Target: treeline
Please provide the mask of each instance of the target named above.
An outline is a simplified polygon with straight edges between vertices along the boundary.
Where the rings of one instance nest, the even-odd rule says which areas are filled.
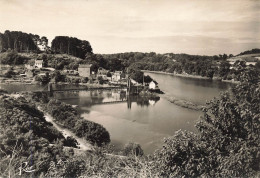
[[[37,51],[39,50],[38,45],[42,45],[46,47],[47,47],[48,43],[48,40],[45,36],[41,37],[38,35],[33,34],[29,33],[29,34],[21,32],[22,31],[8,31],[8,30],[3,33],[4,34],[0,33],[0,52],[3,52],[9,50],[7,49],[15,50],[19,52],[26,52]]]
[[[149,53],[132,52],[130,53],[123,53],[104,55],[103,56],[107,63],[111,63],[111,61],[117,61],[117,68],[124,68],[128,67],[132,71],[148,70],[153,71],[162,71],[172,73],[182,74],[197,75],[204,77],[213,78],[213,77],[226,80],[232,80],[230,79],[238,80],[241,73],[247,67],[244,61],[236,62],[232,69],[230,68],[231,66],[227,60],[226,61],[227,57],[231,57],[234,55],[230,54],[229,56],[225,54],[216,56],[205,56],[182,54],[175,54],[171,53],[163,54],[157,54],[153,52]],[[248,67],[260,69],[259,62],[254,66],[248,66]]]
[[[40,37],[39,35],[28,33],[30,34],[19,31],[10,31],[6,30],[3,34],[1,32],[0,35],[0,52],[4,52],[8,50],[14,50],[18,52],[38,52],[45,51],[49,53],[70,54],[70,55],[84,59],[87,53],[92,53],[92,48],[89,42],[85,40],[81,40],[77,38],[65,36],[57,36],[52,40],[51,45],[51,49],[48,45],[48,38],[44,36]]]
[[[123,53],[107,55],[103,55],[106,61],[113,61],[118,60],[117,64],[122,68],[127,67],[132,70],[141,70],[162,71],[172,73],[180,73],[178,74],[184,73],[203,76],[212,78],[215,72],[216,75],[218,68],[216,63],[219,61],[226,61],[224,60],[228,55],[210,56],[189,55],[187,54],[175,54],[171,53],[165,54],[157,54],[153,52],[149,53],[142,53],[138,52],[136,53],[132,52],[130,53]]]
[[[85,55],[88,53],[92,53],[92,48],[89,42],[85,40],[80,40],[76,38],[65,36],[56,36],[53,40],[51,44],[51,50],[55,53],[59,53],[64,54],[64,53],[68,54],[81,58],[85,58]]]
[[[255,54],[260,53],[260,49],[256,48],[254,49],[245,51],[240,53],[239,55],[253,54]]]

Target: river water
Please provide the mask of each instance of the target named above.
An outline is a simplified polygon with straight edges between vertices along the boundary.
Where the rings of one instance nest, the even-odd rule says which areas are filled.
[[[124,92],[117,90],[103,90],[87,91],[73,92],[55,93],[54,97],[72,105],[77,105],[82,116],[86,119],[101,124],[107,129],[110,134],[112,144],[117,148],[121,148],[126,144],[130,142],[135,142],[140,144],[146,154],[148,154],[161,147],[164,138],[172,135],[179,129],[197,132],[194,126],[202,112],[184,108],[170,103],[165,96],[172,96],[181,99],[190,101],[197,104],[204,105],[206,101],[218,96],[220,92],[228,90],[232,84],[215,81],[200,79],[195,79],[176,77],[168,75],[149,73],[150,76],[158,82],[161,90],[165,92],[165,95],[161,95],[160,98],[141,98],[137,96],[127,97]],[[7,91],[37,90],[44,87],[25,85],[27,86],[19,85],[19,87],[13,85],[5,85],[1,84],[1,87],[9,90]],[[111,101],[118,101],[115,103],[111,103]]]

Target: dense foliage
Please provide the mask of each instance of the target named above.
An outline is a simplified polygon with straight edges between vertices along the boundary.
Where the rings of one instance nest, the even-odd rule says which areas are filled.
[[[17,177],[20,173],[21,166],[25,169],[31,167],[32,173],[21,172],[24,177],[31,175],[38,175],[46,173],[50,166],[50,161],[56,162],[60,159],[66,159],[70,153],[66,153],[62,151],[62,146],[70,146],[70,143],[75,139],[69,138],[68,140],[63,137],[61,133],[56,130],[53,126],[44,119],[42,112],[35,108],[34,104],[28,102],[25,98],[17,96],[13,97],[1,95],[0,102],[0,151],[0,177]]]
[[[122,157],[111,154],[106,154],[107,151],[96,147],[96,151],[92,152],[83,151],[79,149],[66,148],[76,141],[70,137],[66,139],[48,122],[44,118],[42,112],[37,109],[30,98],[38,102],[47,103],[48,97],[42,92],[33,93],[32,95],[26,95],[26,98],[16,95],[11,96],[5,95],[6,91],[1,91],[0,106],[0,177],[80,177],[78,176],[89,177],[93,176],[97,177],[126,176],[135,176],[146,175],[146,164],[140,160],[126,157]],[[66,110],[75,115],[77,112],[68,106],[63,106],[62,113]],[[84,127],[78,132],[84,134],[84,129],[90,126],[81,121]],[[141,168],[145,172],[140,172]],[[58,116],[58,115],[53,109],[54,113]]]
[[[66,36],[57,36],[53,39],[52,43],[51,48],[54,52],[59,53],[63,53],[70,54],[77,57],[81,58],[85,58],[85,55],[88,53],[92,53],[92,49],[90,44],[88,41]]]
[[[0,56],[0,62],[1,64],[10,65],[19,65],[27,63],[29,60],[29,58],[19,55],[16,51],[12,50],[7,50],[7,52],[1,53]]]
[[[260,158],[260,140],[259,136],[260,126],[260,93],[259,72],[251,70],[245,71],[241,77],[241,83],[233,88],[231,93],[225,92],[218,98],[213,99],[204,110],[204,115],[196,126],[199,130],[198,134],[185,131],[178,131],[173,137],[166,139],[163,148],[155,154],[156,166],[161,175],[166,176],[183,177],[181,176],[190,177],[206,176],[213,177],[251,177],[259,174],[260,168],[259,162]]]
[[[127,144],[126,144],[123,150],[123,154],[127,156],[143,156],[144,153],[140,145],[136,143],[129,143]]]
[[[260,49],[256,48],[251,50],[245,51],[240,53],[239,55],[253,54],[255,54],[260,53]]]
[[[172,73],[183,74],[197,75],[199,76],[211,78],[215,77],[221,79],[229,80],[233,79],[238,81],[243,68],[245,70],[246,66],[243,62],[237,62],[234,68],[230,69],[231,65],[226,60],[226,58],[234,56],[230,54],[229,56],[225,54],[216,56],[205,56],[182,54],[175,54],[171,53],[163,54],[157,54],[153,52],[149,53],[132,52],[130,53],[120,53],[116,54],[104,55],[103,56],[106,61],[105,66],[113,72],[115,65],[107,65],[115,60],[116,68],[128,68],[132,71],[148,70],[153,71],[160,71]],[[259,63],[255,66],[249,66],[247,67],[254,68],[259,68]]]
[[[39,37],[39,35],[30,34],[24,33],[20,31],[10,31],[6,30],[3,35],[1,32],[0,35],[0,52],[7,51],[8,49],[15,50],[19,52],[27,51],[25,52],[33,51],[37,51],[39,50],[38,45],[42,45],[46,47],[47,47],[48,43],[48,39],[45,37]]]
[[[225,54],[217,56],[201,56],[197,55],[179,54],[168,53],[166,54],[157,54],[153,52],[149,53],[132,52],[130,53],[122,53],[106,55],[103,55],[108,64],[111,61],[117,61],[117,68],[123,68],[128,67],[135,70],[141,70],[162,71],[172,73],[185,73],[193,75],[198,75],[211,78],[215,75],[218,76],[218,72],[217,61],[224,61],[229,56]],[[228,55],[231,56],[233,55]]]
[[[54,117],[55,121],[66,128],[70,129],[71,130],[79,137],[85,138],[86,140],[91,142],[92,144],[96,144],[97,146],[101,146],[109,143],[110,142],[110,138],[109,134],[105,128],[99,124],[89,121],[84,119],[79,116],[77,111],[70,105],[59,101],[54,99],[52,99],[48,102],[47,107],[47,109],[52,116]]]

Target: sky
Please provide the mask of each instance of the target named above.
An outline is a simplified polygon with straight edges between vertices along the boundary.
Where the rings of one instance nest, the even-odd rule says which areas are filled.
[[[227,53],[228,54],[237,54],[243,51],[255,48],[260,48],[260,0],[151,0],[0,0],[0,33],[4,33],[5,30],[26,32],[45,36],[49,39],[49,44],[55,36],[70,36],[89,41],[95,53],[107,54],[112,53],[127,52],[186,53],[190,54],[211,55]]]

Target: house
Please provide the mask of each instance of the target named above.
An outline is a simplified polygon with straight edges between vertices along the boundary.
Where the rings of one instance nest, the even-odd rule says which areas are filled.
[[[36,58],[34,66],[36,68],[42,68],[43,66],[43,60],[37,60]]]
[[[89,64],[80,64],[78,68],[78,70],[79,76],[83,77],[87,77],[90,78],[91,74],[91,66],[93,65]]]
[[[150,89],[154,90],[159,89],[158,84],[157,82],[153,80],[153,82],[152,80],[149,84],[149,89]]]
[[[134,86],[138,85],[138,82],[131,78],[130,79],[131,84],[135,85]]]
[[[125,73],[124,75],[123,71],[115,71],[112,76],[112,81],[117,82],[122,79],[125,78]]]

